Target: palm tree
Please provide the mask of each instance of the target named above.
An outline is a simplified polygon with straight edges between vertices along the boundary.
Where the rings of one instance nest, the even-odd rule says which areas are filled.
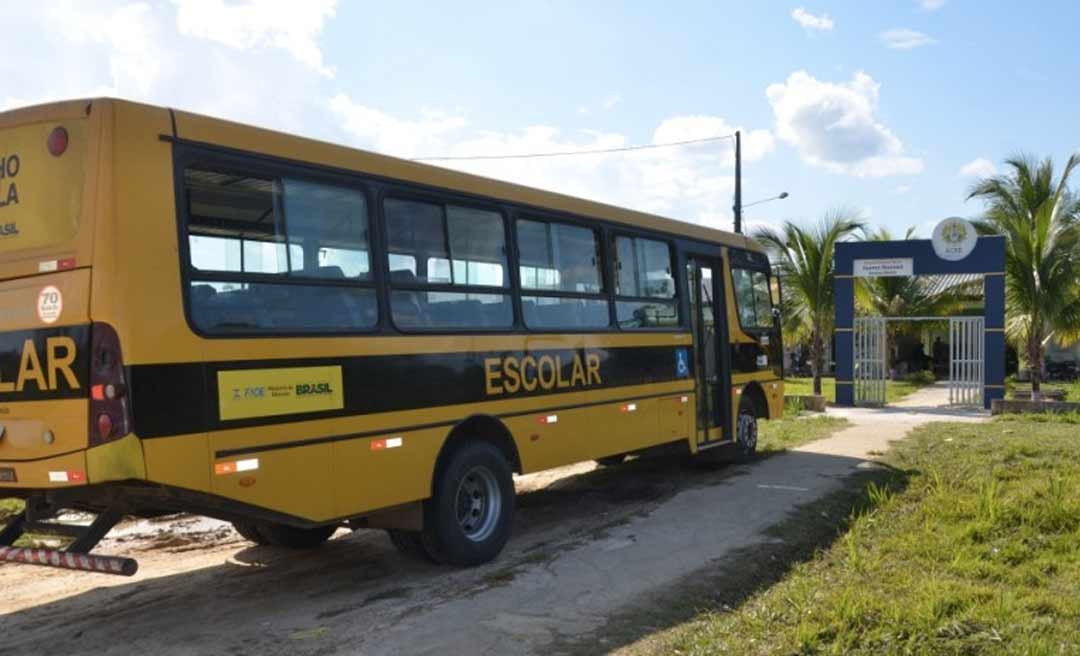
[[[973,284],[963,284],[940,290],[936,290],[932,280],[913,276],[890,276],[884,277],[861,278],[856,288],[856,295],[858,306],[868,314],[889,317],[914,317],[945,316],[953,314],[962,306],[966,298],[978,295],[978,291],[972,289]],[[889,322],[886,334],[886,350],[889,369],[893,364],[893,353],[897,338],[905,328],[901,322]],[[893,241],[893,236],[887,228],[881,228],[867,235],[869,241]],[[909,227],[904,236],[905,241],[915,237],[915,227]]]
[[[1080,201],[1068,188],[1068,179],[1080,162],[1080,156],[1075,154],[1069,158],[1059,179],[1055,179],[1053,162],[1048,158],[1038,162],[1024,154],[1006,160],[1007,173],[981,180],[971,188],[968,199],[977,198],[986,202],[985,214],[976,224],[980,232],[986,234],[1003,234],[1006,238],[1006,335],[1025,355],[1031,370],[1033,400],[1039,400],[1042,368],[1046,345],[1052,338],[1066,344],[1080,338],[1080,214]]]
[[[834,250],[837,243],[865,229],[865,224],[858,213],[851,210],[840,209],[828,212],[816,225],[807,228],[787,220],[779,231],[769,228],[760,228],[754,231],[753,237],[764,244],[768,250],[780,277],[786,299],[782,308],[785,333],[800,338],[808,338],[811,343],[811,361],[814,395],[821,395],[821,376],[824,369],[824,346],[827,335],[831,334],[834,309]]]

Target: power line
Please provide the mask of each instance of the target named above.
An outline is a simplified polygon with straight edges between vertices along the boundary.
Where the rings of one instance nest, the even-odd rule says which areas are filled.
[[[689,140],[656,144],[647,144],[614,148],[572,151],[502,155],[456,156],[445,156],[412,158],[412,161],[424,162],[441,161],[490,160],[521,159],[543,158],[567,156],[612,153],[673,147],[735,138],[733,134]]]

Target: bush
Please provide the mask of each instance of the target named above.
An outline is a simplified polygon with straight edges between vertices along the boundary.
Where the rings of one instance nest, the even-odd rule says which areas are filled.
[[[918,385],[929,385],[934,383],[936,379],[932,371],[926,370],[908,373],[903,379],[907,382]]]

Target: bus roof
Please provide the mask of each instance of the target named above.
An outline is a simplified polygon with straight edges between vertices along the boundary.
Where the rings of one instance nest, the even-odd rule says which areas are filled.
[[[0,113],[0,125],[10,122],[31,120],[82,110],[89,114],[92,104],[119,103],[173,113],[176,139],[205,143],[318,165],[371,174],[503,201],[628,225],[764,253],[764,248],[757,242],[744,235],[544,190],[322,141],[183,111],[108,98],[65,101]]]

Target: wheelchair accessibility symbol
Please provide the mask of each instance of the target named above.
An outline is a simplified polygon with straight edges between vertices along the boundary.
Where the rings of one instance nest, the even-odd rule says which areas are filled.
[[[680,348],[675,350],[676,356],[676,374],[678,378],[685,378],[689,376],[689,369],[688,350],[684,348]]]

